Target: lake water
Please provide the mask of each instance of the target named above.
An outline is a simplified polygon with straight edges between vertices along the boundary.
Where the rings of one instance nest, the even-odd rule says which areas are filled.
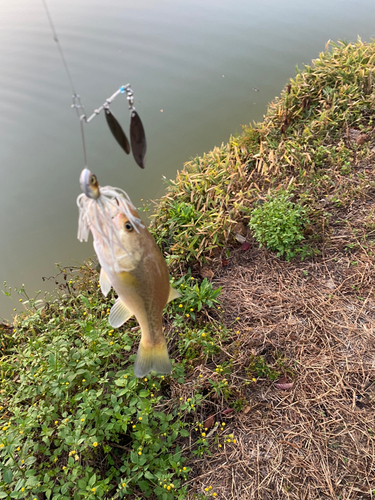
[[[142,206],[142,200],[160,198],[165,188],[161,177],[173,178],[184,162],[226,141],[231,133],[241,132],[241,125],[261,120],[268,102],[278,95],[289,78],[295,76],[295,66],[308,63],[323,50],[328,39],[354,41],[359,36],[366,41],[375,36],[375,2],[371,0],[283,0],[238,0],[234,2],[227,0],[106,0],[52,0],[47,2],[77,90],[81,96],[88,115],[123,84],[130,82],[135,93],[135,104],[145,126],[148,145],[145,171],[141,170],[116,144],[102,115],[85,127],[89,166],[103,184],[124,188],[136,206]],[[79,243],[76,238],[77,224],[76,198],[80,191],[78,179],[84,165],[78,119],[71,107],[71,91],[41,0],[0,0],[0,161],[1,177],[0,218],[0,285],[5,279],[11,287],[24,285],[31,295],[47,286],[40,277],[54,274],[56,261],[66,265],[80,263],[93,254],[92,243]],[[0,294],[0,317],[11,320],[13,309],[19,307],[18,297],[11,300]],[[127,103],[124,96],[119,96],[111,108],[121,123],[128,127]]]

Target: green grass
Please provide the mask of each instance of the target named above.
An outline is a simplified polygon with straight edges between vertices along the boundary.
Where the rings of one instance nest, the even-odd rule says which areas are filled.
[[[310,253],[314,253],[321,237],[321,227],[329,227],[329,211],[320,207],[320,200],[324,199],[327,207],[346,207],[355,199],[365,196],[375,187],[365,170],[360,168],[361,161],[370,156],[370,148],[367,142],[359,146],[348,138],[348,131],[353,128],[363,134],[371,133],[373,127],[375,52],[375,43],[365,44],[359,40],[355,43],[330,43],[326,52],[320,54],[313,64],[304,66],[283,90],[280,97],[271,103],[263,122],[245,127],[242,136],[231,137],[228,143],[188,162],[174,181],[170,181],[166,196],[161,199],[154,215],[153,229],[155,236],[167,254],[169,263],[176,267],[198,260],[203,263],[215,256],[220,249],[233,242],[237,222],[248,223],[253,209],[257,207],[258,201],[283,190],[293,190],[295,203],[299,206],[308,207],[311,214],[311,232],[306,238],[305,250],[310,245]]]

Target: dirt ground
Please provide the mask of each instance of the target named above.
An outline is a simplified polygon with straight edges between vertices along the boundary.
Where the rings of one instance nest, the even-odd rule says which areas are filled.
[[[222,361],[232,360],[231,386],[245,397],[246,403],[241,411],[220,416],[220,403],[215,417],[226,423],[225,431],[233,433],[236,441],[226,444],[221,448],[211,446],[212,456],[191,461],[191,498],[198,494],[212,495],[215,491],[217,499],[261,500],[292,499],[310,500],[327,499],[375,499],[375,259],[373,254],[375,237],[374,199],[369,197],[344,210],[335,208],[333,220],[324,237],[320,255],[304,262],[287,262],[279,259],[250,240],[249,250],[231,249],[231,256],[224,267],[221,258],[210,267],[215,285],[223,287],[220,300],[225,312],[222,319],[227,326],[238,331],[237,337],[223,348]],[[253,355],[261,355],[272,364],[279,355],[284,378],[278,388],[267,376],[247,385],[243,382],[250,379],[247,368]],[[201,366],[203,377],[212,377],[214,366]],[[202,420],[208,417],[213,408],[202,409]]]

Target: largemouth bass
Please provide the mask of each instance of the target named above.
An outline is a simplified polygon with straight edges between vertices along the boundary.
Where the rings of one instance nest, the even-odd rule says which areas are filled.
[[[110,187],[99,188],[95,177],[86,168],[81,175],[81,185],[84,191],[77,200],[80,211],[79,239],[87,241],[88,229],[92,232],[95,252],[101,265],[100,284],[102,292],[106,297],[112,286],[119,296],[110,311],[109,322],[112,327],[118,328],[134,315],[141,326],[141,338],[134,366],[135,377],[143,377],[152,371],[164,374],[172,372],[162,325],[162,315],[165,304],[181,295],[170,286],[168,267],[153,237],[142,223],[138,213],[125,193]]]

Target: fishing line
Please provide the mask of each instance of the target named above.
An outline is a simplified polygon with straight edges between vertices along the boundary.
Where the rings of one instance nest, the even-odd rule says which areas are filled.
[[[143,169],[146,151],[147,147],[145,134],[142,122],[134,106],[134,97],[130,84],[123,85],[115,92],[97,109],[87,118],[85,112],[80,96],[76,91],[70,71],[50,13],[47,5],[46,0],[42,0],[43,5],[48,19],[53,36],[53,38],[56,43],[66,72],[69,80],[72,92],[72,103],[71,107],[75,109],[80,122],[80,126],[85,168],[88,168],[86,144],[84,130],[84,123],[88,123],[103,110],[105,115],[106,121],[109,128],[116,141],[125,152],[128,155],[132,149],[133,156],[137,164]],[[130,113],[130,136],[131,148],[127,138],[119,123],[110,110],[110,104],[118,95],[126,92]],[[82,114],[79,113],[82,109]]]

